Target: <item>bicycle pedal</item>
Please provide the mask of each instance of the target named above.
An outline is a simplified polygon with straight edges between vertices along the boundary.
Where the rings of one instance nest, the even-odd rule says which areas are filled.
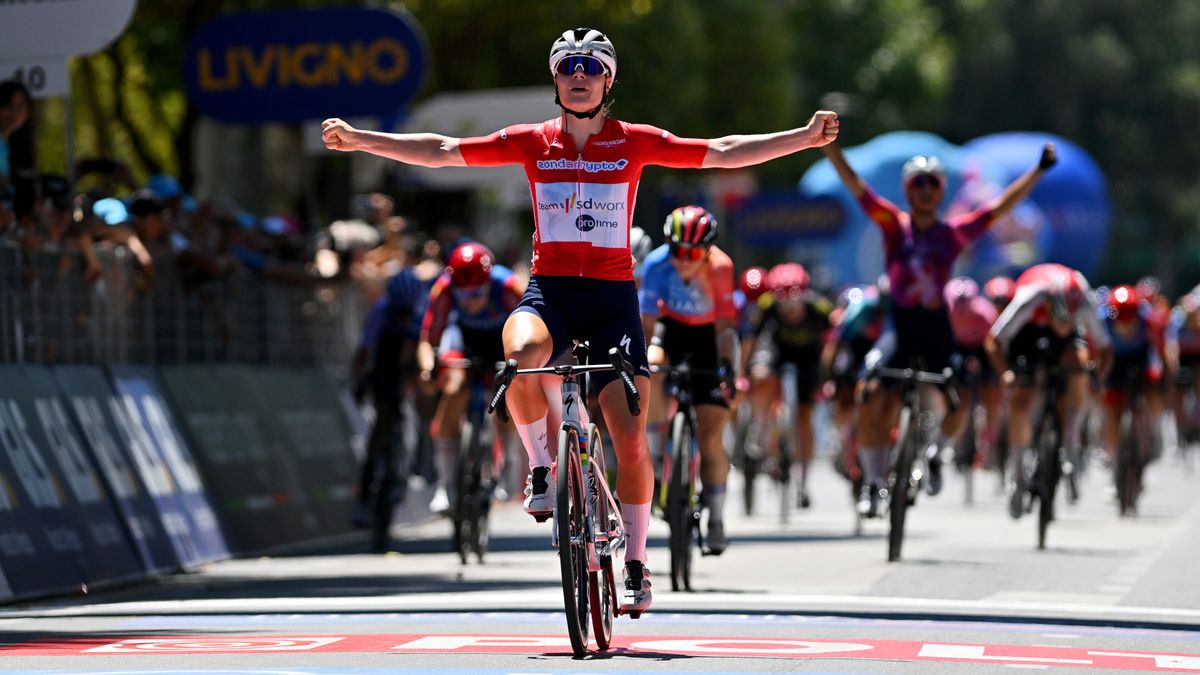
[[[640,611],[632,611],[634,612],[629,612],[628,615],[631,619],[639,619],[641,616],[642,612]]]
[[[553,514],[552,513],[538,514],[532,514],[536,522],[541,523],[545,522],[551,518]]]

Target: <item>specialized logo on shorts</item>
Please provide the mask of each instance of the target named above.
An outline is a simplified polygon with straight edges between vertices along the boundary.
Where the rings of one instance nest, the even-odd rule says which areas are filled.
[[[564,158],[555,160],[540,160],[536,162],[536,167],[540,170],[580,170],[591,173],[601,172],[618,171],[625,169],[629,164],[628,160],[623,158],[615,161],[603,161],[595,162],[581,159],[573,160]]]
[[[625,351],[627,355],[631,355],[630,349],[631,345],[631,338],[627,335],[623,335],[623,336],[619,344],[621,348]]]

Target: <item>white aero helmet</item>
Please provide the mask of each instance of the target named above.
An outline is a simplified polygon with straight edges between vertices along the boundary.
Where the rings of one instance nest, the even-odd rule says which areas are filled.
[[[903,166],[902,171],[902,181],[903,185],[907,186],[910,180],[919,175],[934,175],[945,180],[946,173],[942,162],[935,156],[929,156],[917,155],[908,160]]]
[[[617,61],[615,48],[609,39],[598,30],[581,27],[564,31],[553,43],[549,56],[549,66],[552,76],[556,74],[556,69],[560,61],[567,56],[576,55],[584,55],[596,58],[607,68],[610,77],[615,79],[617,71]]]

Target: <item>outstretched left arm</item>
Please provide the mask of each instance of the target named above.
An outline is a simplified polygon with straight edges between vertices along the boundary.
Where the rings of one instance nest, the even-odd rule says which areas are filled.
[[[701,168],[735,168],[755,165],[806,149],[820,147],[836,140],[839,130],[839,122],[836,112],[818,110],[804,127],[776,133],[748,135],[733,135],[709,140],[708,149]]]
[[[1026,198],[1032,191],[1044,173],[1057,163],[1057,157],[1053,143],[1047,143],[1044,147],[1039,162],[1007,187],[998,199],[992,204],[991,211],[995,219],[1002,216]]]

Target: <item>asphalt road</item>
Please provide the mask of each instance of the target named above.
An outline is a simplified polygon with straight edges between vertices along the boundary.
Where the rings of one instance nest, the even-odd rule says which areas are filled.
[[[1080,504],[1061,507],[1046,551],[1036,551],[1034,519],[1011,522],[989,474],[977,479],[974,505],[964,507],[962,482],[950,475],[943,495],[921,499],[911,513],[904,561],[886,563],[886,524],[873,521],[856,537],[848,489],[822,462],[813,473],[814,506],[781,524],[774,487],[763,484],[759,496],[765,512],[747,519],[734,498],[727,507],[732,546],[725,555],[696,561],[693,593],[672,593],[666,575],[665,524],[651,526],[651,569],[656,571],[654,610],[638,620],[618,619],[616,650],[587,660],[572,660],[564,631],[557,565],[547,525],[536,525],[514,505],[497,511],[487,563],[462,566],[448,550],[449,524],[436,520],[398,530],[393,554],[368,556],[364,540],[345,541],[300,555],[227,561],[161,582],[0,610],[0,672],[125,673],[514,673],[675,672],[996,673],[1014,668],[1106,672],[1200,672],[1200,501],[1193,486],[1200,477],[1169,458],[1151,467],[1139,518],[1120,520],[1099,465],[1092,465]]]

